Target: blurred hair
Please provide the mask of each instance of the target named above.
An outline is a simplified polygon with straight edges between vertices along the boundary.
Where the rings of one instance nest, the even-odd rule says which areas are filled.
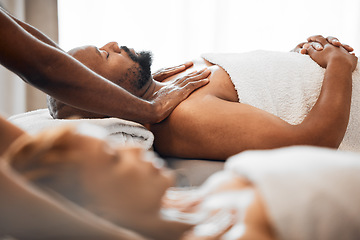
[[[80,171],[78,163],[81,158],[81,153],[77,148],[73,147],[77,140],[74,134],[74,127],[68,126],[60,128],[45,131],[35,136],[22,136],[13,143],[5,155],[5,159],[13,169],[20,173],[24,178],[45,190],[52,190],[67,198],[77,204],[82,206],[86,205],[87,198],[86,193],[82,190],[79,172]]]
[[[9,166],[27,180],[39,187],[46,192],[50,193],[54,191],[60,195],[77,204],[86,208],[91,198],[88,197],[81,186],[81,182],[79,174],[81,165],[77,163],[85,159],[81,152],[85,149],[77,147],[79,141],[79,137],[84,134],[79,126],[70,126],[72,125],[58,128],[46,130],[34,136],[24,135],[18,138],[10,147],[4,155],[4,160],[8,162]],[[117,239],[136,240],[146,240],[142,236],[130,230],[117,226],[116,231]],[[78,239],[84,239],[81,235]],[[84,237],[88,233],[84,232]],[[63,227],[59,226],[60,230]]]

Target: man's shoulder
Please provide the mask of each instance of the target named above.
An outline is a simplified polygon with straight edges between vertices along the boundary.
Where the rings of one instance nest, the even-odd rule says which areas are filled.
[[[215,94],[209,93],[204,94],[195,94],[184,101],[177,106],[169,117],[171,121],[184,121],[192,119],[196,119],[201,120],[212,116],[216,116],[219,109],[221,108],[225,108],[235,103],[229,100],[220,97]],[[237,101],[236,103],[240,105]]]

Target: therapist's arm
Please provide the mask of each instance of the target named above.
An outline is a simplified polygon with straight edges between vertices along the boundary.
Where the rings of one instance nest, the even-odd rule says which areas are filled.
[[[60,48],[57,43],[56,43],[51,39],[43,33],[34,27],[18,19],[2,8],[0,6],[0,10],[11,18],[25,30],[30,34],[35,37],[39,40],[49,45],[57,48],[60,49]]]
[[[25,81],[52,96],[72,106],[106,115],[110,115],[125,119],[136,121],[142,123],[151,123],[158,122],[166,118],[177,105],[196,89],[208,83],[204,72],[189,78],[176,81],[169,87],[151,101],[142,100],[116,85],[96,74],[64,52],[53,45],[40,40],[28,32],[11,17],[0,8],[0,63],[18,75]]]

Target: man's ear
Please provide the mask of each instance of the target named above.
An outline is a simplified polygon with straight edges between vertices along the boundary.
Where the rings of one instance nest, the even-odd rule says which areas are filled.
[[[101,114],[90,112],[73,107],[66,104],[56,99],[51,96],[47,96],[47,104],[50,115],[55,119],[69,119],[90,118],[105,118],[110,117],[102,114]]]

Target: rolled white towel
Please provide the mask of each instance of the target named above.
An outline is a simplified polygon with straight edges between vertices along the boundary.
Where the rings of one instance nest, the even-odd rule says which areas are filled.
[[[36,110],[11,116],[8,120],[24,130],[30,134],[35,134],[45,129],[60,126],[66,124],[74,124],[87,123],[99,126],[106,130],[110,138],[120,144],[141,144],[144,148],[149,149],[151,148],[154,140],[153,134],[142,125],[138,123],[117,118],[91,119],[53,119],[49,113],[48,109],[39,109]]]

